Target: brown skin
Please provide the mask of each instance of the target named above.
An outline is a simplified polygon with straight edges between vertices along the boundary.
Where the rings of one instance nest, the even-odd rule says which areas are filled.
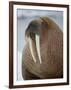
[[[37,24],[38,22],[38,26],[36,26],[40,28],[40,30],[38,29],[33,33],[38,33],[40,36],[40,47],[42,62],[42,64],[39,63],[39,61],[38,59],[36,63],[34,62],[30,52],[28,41],[26,44],[23,51],[22,60],[22,75],[25,80],[39,79],[43,79],[56,78],[62,78],[63,76],[63,34],[62,32],[56,23],[50,19],[46,17],[41,17],[40,19],[36,20],[35,20],[32,22],[30,23],[36,22]],[[26,37],[30,36],[31,35],[27,33],[27,31],[28,29],[30,32],[30,28],[28,27],[28,28],[26,31]],[[31,24],[29,26],[33,26]],[[32,29],[33,31],[33,28]]]

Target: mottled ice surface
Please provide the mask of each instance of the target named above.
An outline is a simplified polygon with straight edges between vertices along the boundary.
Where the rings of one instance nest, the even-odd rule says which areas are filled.
[[[22,63],[22,51],[25,44],[25,31],[30,21],[36,19],[34,18],[39,18],[41,16],[45,16],[49,17],[55,21],[59,26],[61,29],[62,31],[63,29],[63,12],[61,11],[52,11],[48,10],[50,11],[46,10],[45,11],[39,10],[27,10],[21,9],[23,10],[18,9],[17,12],[17,33],[18,31],[17,36],[18,34],[17,39],[17,58],[18,56],[17,61],[17,80],[23,80],[22,76],[21,72],[22,74],[21,70],[22,72],[21,68],[22,69],[21,67]]]

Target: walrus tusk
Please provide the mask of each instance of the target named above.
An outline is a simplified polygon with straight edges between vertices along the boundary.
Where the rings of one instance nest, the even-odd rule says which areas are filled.
[[[33,41],[30,37],[28,38],[30,51],[33,59],[36,64],[37,59],[38,61],[39,59],[40,65],[42,63],[40,51],[40,36],[36,34],[35,36],[35,40]]]
[[[35,37],[36,41],[35,39],[36,43],[36,47],[38,56],[40,63],[41,64],[42,63],[40,50],[40,36],[36,34]]]
[[[34,62],[36,62],[36,51],[35,48],[36,50],[35,46],[36,48],[35,43],[30,37],[28,38],[30,51],[33,58]]]

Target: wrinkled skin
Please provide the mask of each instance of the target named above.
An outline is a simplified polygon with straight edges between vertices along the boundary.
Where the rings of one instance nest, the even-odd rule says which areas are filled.
[[[36,20],[33,21],[37,23],[38,21],[40,24],[41,25],[37,24],[39,25],[35,27],[38,27],[42,30],[40,30],[36,28],[37,29],[35,33],[38,33],[40,36],[40,50],[42,63],[39,62],[38,57],[36,62],[34,62],[34,61],[30,51],[29,44],[27,40],[25,41],[27,41],[25,46],[23,50],[22,57],[22,73],[23,79],[27,80],[42,79],[57,78],[63,78],[63,33],[60,29],[56,23],[47,17],[41,17],[41,18],[36,21]],[[31,32],[32,32],[34,28],[33,29],[32,24],[30,24],[27,29],[26,31],[26,33],[25,36],[28,37],[28,34],[30,36],[27,32],[28,31],[30,31],[30,26],[32,30]],[[31,23],[33,23],[32,21]],[[35,50],[34,52],[36,52]],[[37,55],[36,56],[37,58]]]

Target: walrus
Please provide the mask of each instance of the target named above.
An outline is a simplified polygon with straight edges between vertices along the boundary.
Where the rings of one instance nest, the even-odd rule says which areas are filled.
[[[24,80],[28,80],[43,79],[48,79],[59,78],[63,78],[63,33],[59,26],[51,19],[48,17],[38,17],[40,18],[31,21],[28,26],[25,32],[26,44],[23,50],[22,55],[22,76]]]

